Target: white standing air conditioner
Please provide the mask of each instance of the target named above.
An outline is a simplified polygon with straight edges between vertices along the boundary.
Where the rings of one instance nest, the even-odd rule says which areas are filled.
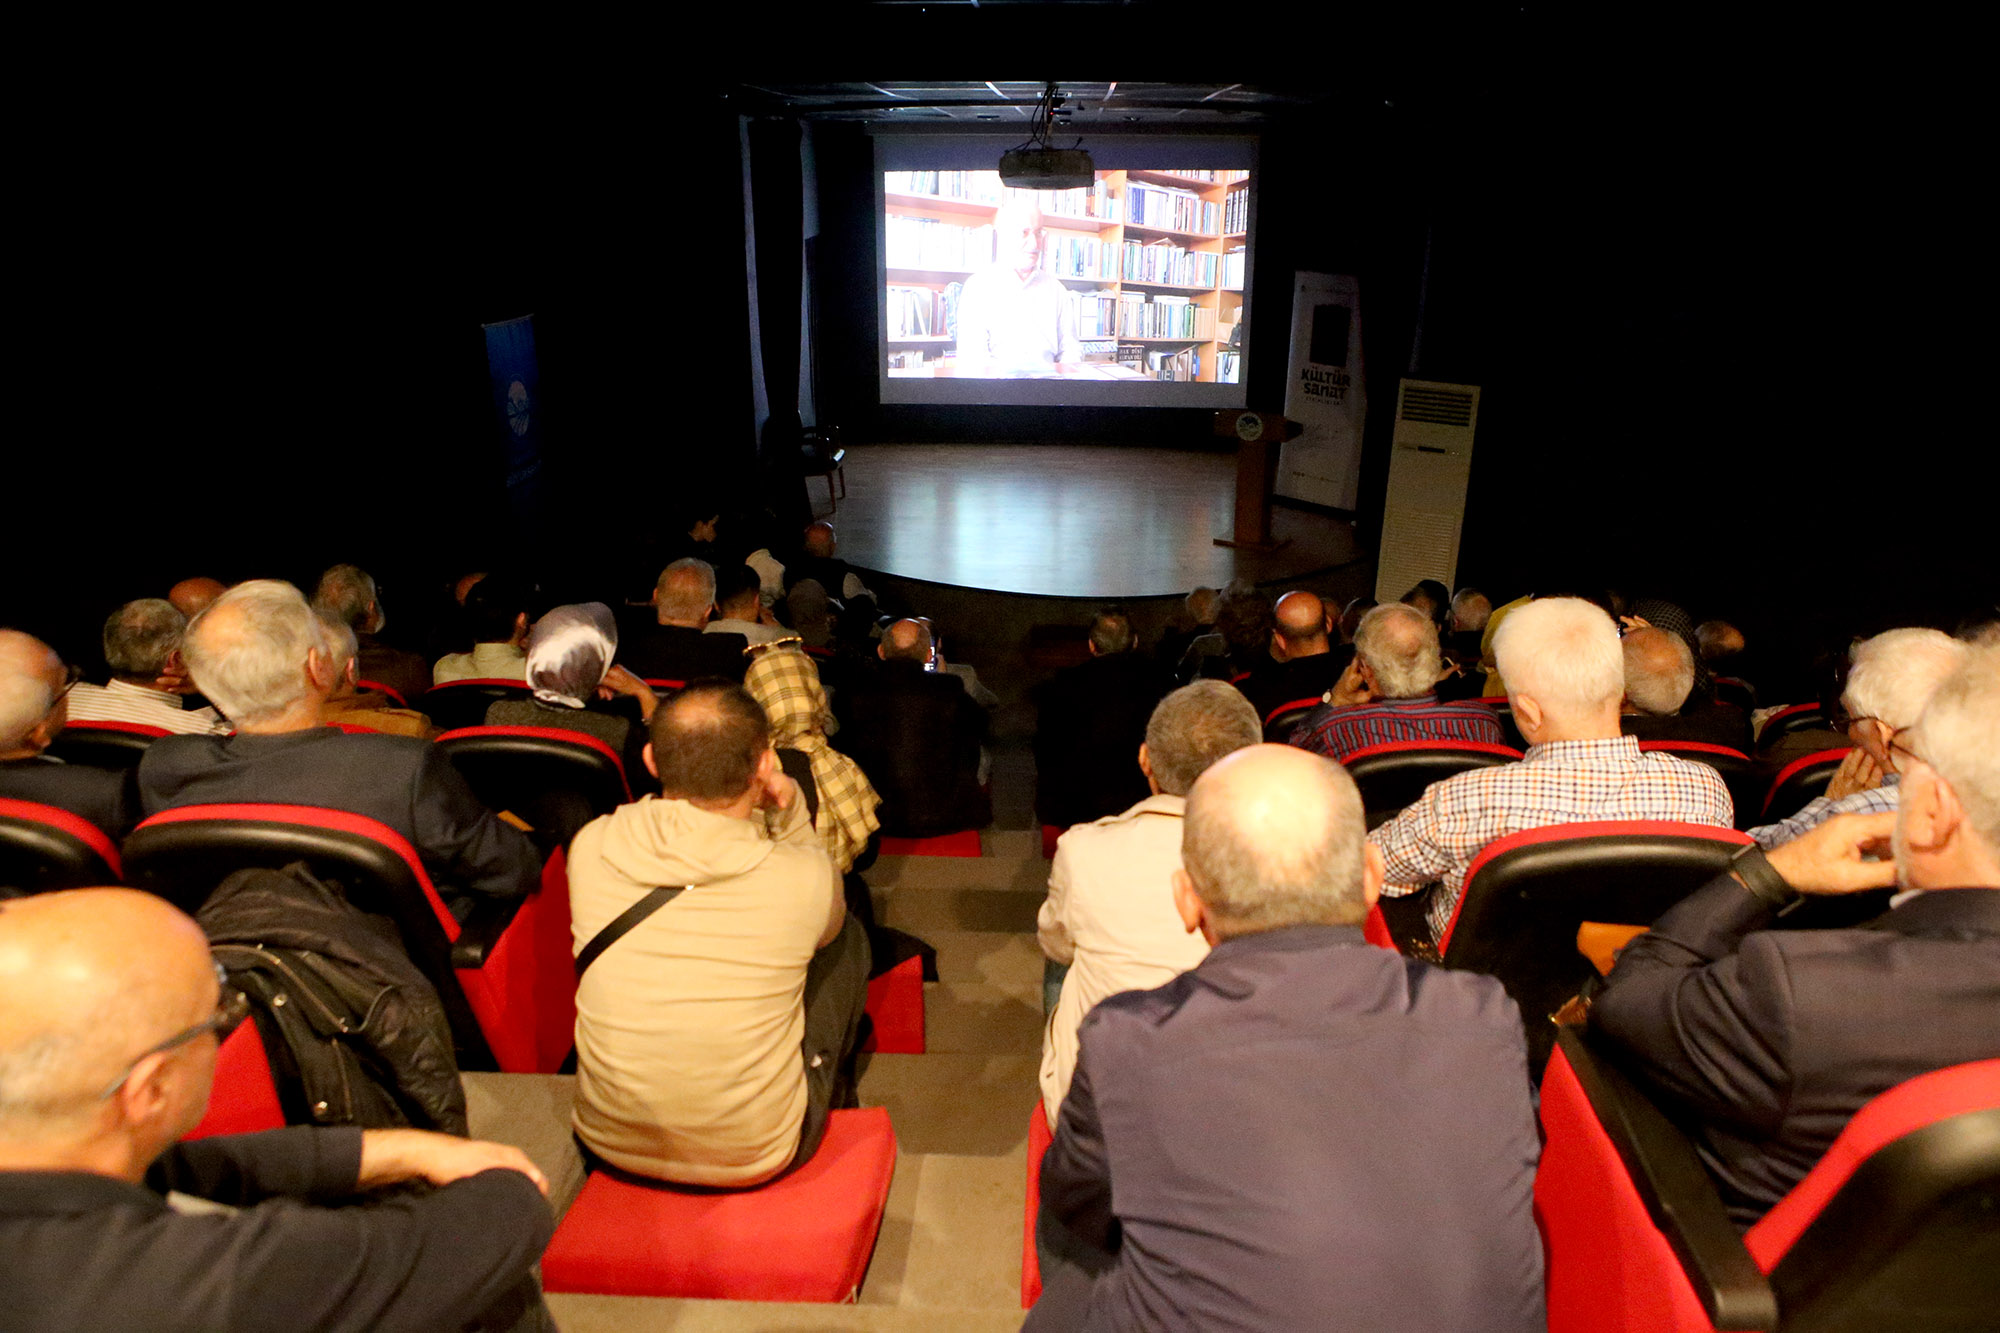
[[[1422,579],[1434,579],[1454,589],[1480,391],[1479,387],[1403,378],[1400,382],[1375,593],[1378,602],[1396,601]]]

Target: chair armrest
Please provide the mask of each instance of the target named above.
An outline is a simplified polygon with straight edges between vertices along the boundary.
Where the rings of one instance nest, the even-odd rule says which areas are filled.
[[[455,969],[483,967],[489,954],[497,945],[518,914],[524,899],[507,899],[480,898],[476,900],[469,914],[460,924],[460,933],[451,946],[451,964]]]
[[[1774,1293],[1744,1245],[1691,1141],[1633,1082],[1587,1042],[1578,1029],[1560,1028],[1557,1040],[1595,1114],[1625,1166],[1654,1223],[1680,1260],[1691,1288],[1718,1330],[1768,1330],[1778,1326],[1778,1310]]]

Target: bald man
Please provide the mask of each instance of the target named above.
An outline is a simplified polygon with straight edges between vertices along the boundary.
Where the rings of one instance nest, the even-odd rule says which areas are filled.
[[[211,577],[197,576],[179,581],[169,591],[167,599],[183,616],[191,619],[209,606],[227,590],[227,585]]]
[[[1270,663],[1258,667],[1238,686],[1256,709],[1260,720],[1267,723],[1274,711],[1303,699],[1319,700],[1337,684],[1352,654],[1345,648],[1335,651],[1329,639],[1330,616],[1327,607],[1316,594],[1302,590],[1286,593],[1275,603],[1273,628],[1270,637]]]
[[[138,817],[138,799],[131,771],[66,764],[44,752],[67,723],[67,694],[79,678],[43,641],[20,631],[0,630],[0,796],[54,806],[79,816],[115,838],[123,837]]]
[[[152,895],[121,889],[89,889],[0,903],[0,1250],[5,1252],[7,1325],[26,1329],[285,1330],[508,1326],[540,1305],[529,1273],[552,1233],[544,1178],[518,1149],[417,1131],[304,1127],[180,1143],[206,1110],[219,1041],[247,1012],[242,994],[221,985],[202,934],[191,920]],[[335,1207],[354,1194],[408,1181],[436,1186],[430,1192]],[[237,1209],[177,1208],[168,1191]]]
[[[956,677],[933,669],[933,639],[927,623],[907,618],[891,624],[878,647],[878,666],[847,681],[834,701],[841,727],[833,743],[858,763],[883,799],[877,813],[885,835],[925,837],[985,826],[991,819],[990,800],[980,784],[981,750],[987,723],[986,714]]]
[[[784,568],[785,586],[789,588],[806,579],[816,580],[830,595],[843,599],[873,595],[850,565],[837,555],[837,535],[832,524],[821,520],[808,525],[802,533],[800,555]]]
[[[1642,625],[1627,630],[1621,639],[1626,693],[1621,712],[1621,732],[1645,740],[1693,741],[1745,750],[1750,745],[1750,717],[1741,709],[1692,695],[1697,670],[1694,654],[1683,637],[1660,628]]]
[[[1517,1008],[1492,977],[1431,967],[1365,943],[1360,925],[1383,880],[1382,860],[1365,844],[1359,792],[1333,763],[1290,747],[1259,745],[1226,756],[1203,773],[1188,794],[1174,898],[1183,925],[1213,946],[1201,963],[1160,988],[1108,996],[1082,1022],[1078,1060],[1042,1170],[1038,1242],[1044,1254],[1044,1292],[1025,1329],[1316,1328],[1337,1310],[1345,1327],[1519,1333],[1544,1328],[1541,1249],[1530,1197],[1539,1150]]]

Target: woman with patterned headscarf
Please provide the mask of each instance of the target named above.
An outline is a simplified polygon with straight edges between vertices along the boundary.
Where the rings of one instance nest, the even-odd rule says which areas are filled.
[[[490,706],[484,719],[488,726],[537,726],[576,731],[601,740],[621,757],[628,779],[636,789],[645,781],[643,750],[647,740],[646,728],[658,699],[645,682],[613,662],[619,637],[611,609],[603,603],[592,602],[554,607],[532,626],[527,640],[526,680],[532,692],[531,699],[499,701]],[[636,702],[637,721],[627,699]]]
[[[837,870],[845,874],[879,826],[876,811],[881,799],[855,761],[830,747],[825,733],[830,716],[826,695],[813,663],[793,638],[754,648],[752,661],[745,675],[745,688],[767,713],[774,748],[800,751],[806,755],[817,792],[816,830]]]

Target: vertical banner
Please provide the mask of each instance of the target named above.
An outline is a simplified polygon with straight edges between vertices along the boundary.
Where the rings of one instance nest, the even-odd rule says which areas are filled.
[[[505,485],[510,505],[522,519],[532,522],[540,517],[542,453],[538,420],[540,412],[538,370],[531,314],[511,320],[484,325],[494,417],[503,449]]]
[[[1358,285],[1352,276],[1298,272],[1294,282],[1291,348],[1284,416],[1303,425],[1303,433],[1281,446],[1274,493],[1348,512],[1356,509],[1365,405]]]

